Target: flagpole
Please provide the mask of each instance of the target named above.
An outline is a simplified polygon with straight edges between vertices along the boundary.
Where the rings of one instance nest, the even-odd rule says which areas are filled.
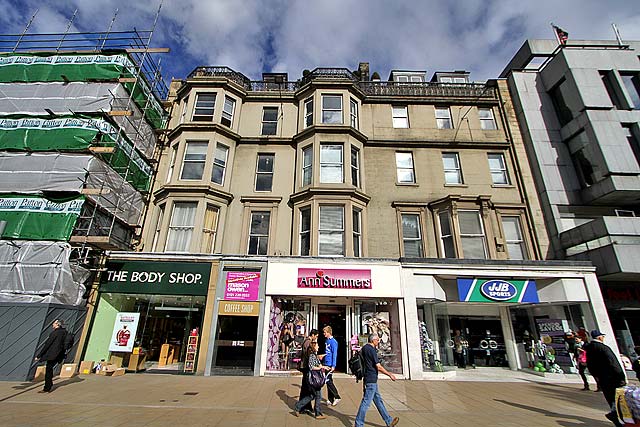
[[[558,36],[557,32],[555,28],[556,27],[553,22],[550,22],[551,27],[555,37],[559,45],[562,44]]]
[[[615,23],[610,24],[612,25],[617,41],[620,46],[622,46],[623,43],[618,29]]]

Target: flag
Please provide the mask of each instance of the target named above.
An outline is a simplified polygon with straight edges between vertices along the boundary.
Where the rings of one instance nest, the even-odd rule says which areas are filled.
[[[569,33],[565,31],[559,27],[555,25],[552,25],[557,37],[559,42],[564,45],[567,41],[568,39]]]

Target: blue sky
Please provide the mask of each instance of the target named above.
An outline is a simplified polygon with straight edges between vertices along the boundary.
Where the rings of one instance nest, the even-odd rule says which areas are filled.
[[[471,72],[471,78],[478,81],[496,77],[526,38],[553,38],[550,21],[568,31],[570,39],[615,39],[611,24],[616,22],[623,39],[640,40],[640,0],[462,0],[454,1],[412,0],[315,0],[164,0],[152,45],[158,47],[171,47],[171,53],[162,55],[162,70],[166,79],[183,78],[197,65],[226,65],[258,81],[263,71],[288,72],[290,81],[299,78],[304,70],[320,66],[356,69],[359,62],[366,62],[386,80],[391,69],[426,70],[429,78],[433,72],[464,69]],[[160,0],[133,1],[117,0],[0,0],[0,33],[21,33],[33,12],[39,10],[29,32],[63,32],[75,9],[78,14],[72,25],[72,31],[103,31],[107,29],[116,9],[120,10],[113,30],[150,29]]]

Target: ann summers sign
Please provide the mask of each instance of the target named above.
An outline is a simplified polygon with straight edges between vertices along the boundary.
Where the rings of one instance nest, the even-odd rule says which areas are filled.
[[[100,291],[104,292],[178,295],[207,295],[211,264],[205,263],[183,262],[185,263],[169,262],[129,261],[111,261],[106,264],[108,270],[102,273]]]
[[[535,281],[531,280],[513,280],[491,279],[465,278],[460,278],[457,280],[458,286],[459,300],[466,302],[502,302],[517,303],[521,302],[534,303],[539,303]]]
[[[372,289],[371,270],[341,269],[324,269],[298,268],[298,277],[297,288],[338,289]]]

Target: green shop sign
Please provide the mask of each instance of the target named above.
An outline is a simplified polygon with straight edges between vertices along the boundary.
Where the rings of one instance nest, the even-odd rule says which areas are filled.
[[[457,281],[458,286],[459,300],[465,302],[482,302],[523,303],[537,303],[539,302],[535,280],[514,280],[492,279],[470,278],[458,278]]]
[[[102,274],[100,292],[153,294],[176,295],[207,295],[211,267],[211,263],[180,262],[122,261],[109,261],[106,266],[107,270]]]

